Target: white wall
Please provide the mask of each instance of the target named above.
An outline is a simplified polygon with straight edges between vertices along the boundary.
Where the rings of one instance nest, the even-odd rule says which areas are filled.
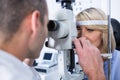
[[[74,0],[77,2],[73,4],[74,6],[74,13],[77,14],[77,12],[78,12],[88,7],[95,7],[100,8],[106,12],[107,15],[108,13],[108,4],[109,6],[108,1],[110,0]],[[120,6],[120,0],[111,0],[111,10],[110,8],[111,13],[111,17],[115,18],[120,21],[120,14],[119,16],[120,12],[119,8]],[[57,10],[61,7],[60,4],[56,3],[56,0],[47,0],[49,12],[49,17],[50,19],[54,18],[54,15]]]
[[[120,23],[120,0],[111,0],[111,17],[116,18],[118,20],[119,20]]]
[[[110,11],[111,16],[110,14],[111,17],[117,19],[120,23],[120,14],[119,16],[120,12],[119,8],[120,6],[120,0],[112,0],[111,1],[110,8],[111,6]],[[102,0],[101,0],[102,2],[101,7],[102,5],[102,9],[107,13],[108,13],[108,6],[107,8],[106,4],[109,5],[108,2],[109,1],[111,0]]]

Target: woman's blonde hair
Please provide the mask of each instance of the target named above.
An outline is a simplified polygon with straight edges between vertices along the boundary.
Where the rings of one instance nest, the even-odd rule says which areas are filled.
[[[107,16],[106,15],[101,9],[93,8],[89,8],[87,9],[86,9],[79,13],[78,14],[76,17],[76,21],[81,21],[96,20],[107,20]],[[108,53],[108,25],[87,25],[85,26],[91,29],[98,30],[100,30],[102,33],[102,43],[100,49],[101,53]],[[114,37],[113,32],[112,26],[110,24],[110,30],[111,44],[111,50],[113,53],[113,49],[114,50],[116,46]]]

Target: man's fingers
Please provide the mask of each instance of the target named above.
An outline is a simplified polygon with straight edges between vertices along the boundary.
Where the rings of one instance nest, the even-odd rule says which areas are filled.
[[[86,40],[87,46],[91,47],[91,42],[88,40]]]
[[[77,52],[81,53],[82,47],[82,46],[79,39],[74,39],[73,41],[75,46],[75,50],[77,50]]]
[[[79,38],[79,39],[83,48],[86,47],[91,47],[91,42],[87,39],[84,37],[83,37]]]
[[[79,40],[80,39],[75,39],[73,41],[76,49],[77,48],[82,48],[81,44]]]
[[[80,39],[79,37],[79,40],[81,44],[82,47],[86,47],[87,46],[86,39],[85,37],[81,37]]]

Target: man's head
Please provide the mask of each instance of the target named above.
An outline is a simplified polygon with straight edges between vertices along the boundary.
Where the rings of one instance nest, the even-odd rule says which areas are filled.
[[[0,0],[0,39],[1,37],[0,43],[0,48],[2,48],[7,51],[11,53],[17,57],[23,60],[22,56],[23,57],[26,58],[26,57],[30,58],[34,58],[38,57],[38,53],[39,53],[43,45],[45,39],[47,35],[47,28],[48,14],[47,5],[45,0]],[[13,48],[16,48],[14,52],[13,49]],[[21,54],[16,53],[18,52],[21,53]],[[4,47],[2,46],[1,45],[4,45]],[[25,53],[27,54],[24,54]]]
[[[0,32],[1,32],[7,36],[5,37],[11,38],[14,34],[19,28],[23,19],[29,14],[30,14],[35,10],[36,10],[40,11],[41,15],[40,13],[41,17],[40,20],[42,24],[44,21],[44,15],[47,13],[46,4],[45,0],[0,0]]]

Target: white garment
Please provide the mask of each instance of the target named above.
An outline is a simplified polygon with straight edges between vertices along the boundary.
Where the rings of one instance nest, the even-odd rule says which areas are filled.
[[[23,62],[24,65],[29,67],[32,72],[34,76],[34,78],[33,76],[34,80],[41,80],[39,73],[36,71],[34,67],[31,67],[27,65],[27,64]]]
[[[34,79],[37,80],[41,80],[39,73],[32,67],[31,68],[31,69],[34,75]]]
[[[4,51],[0,50],[0,80],[35,80],[34,77],[34,76],[32,72],[29,67],[25,66],[22,61],[21,61],[12,55]]]

